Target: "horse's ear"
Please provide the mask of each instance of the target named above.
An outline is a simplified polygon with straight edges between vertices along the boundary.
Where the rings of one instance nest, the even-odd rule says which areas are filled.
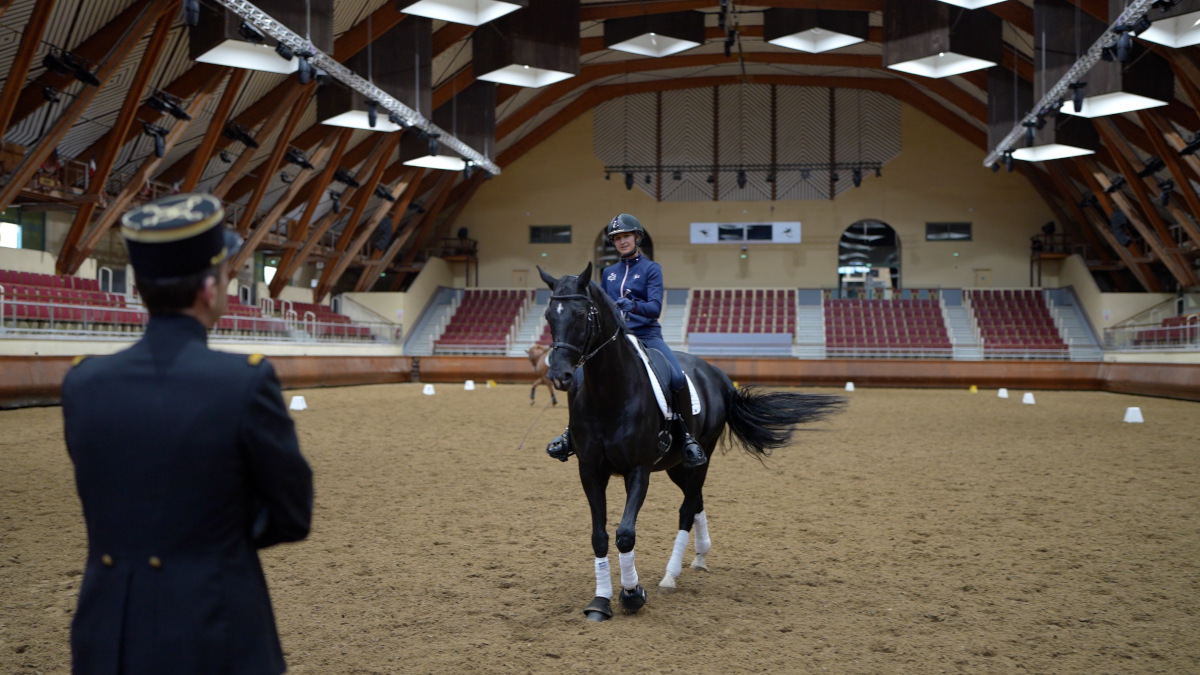
[[[540,276],[543,281],[548,285],[551,290],[554,290],[557,279],[545,272],[540,266],[536,266]]]
[[[592,272],[592,264],[590,261],[583,272],[578,277],[578,284],[581,292],[585,292],[591,282]]]

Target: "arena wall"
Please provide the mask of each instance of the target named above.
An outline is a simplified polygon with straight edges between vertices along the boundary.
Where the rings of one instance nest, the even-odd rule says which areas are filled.
[[[592,258],[597,237],[614,214],[627,211],[640,219],[653,239],[655,259],[664,265],[668,287],[809,287],[836,286],[837,243],[845,228],[862,219],[879,219],[896,229],[902,249],[902,283],[906,288],[975,286],[975,269],[989,270],[994,287],[1027,287],[1030,237],[1054,216],[1022,174],[990,171],[982,167],[983,151],[915,109],[901,105],[902,147],[900,156],[883,167],[882,177],[865,176],[860,188],[847,190],[834,200],[774,202],[658,202],[638,189],[626,190],[620,174],[605,181],[602,163],[593,155],[592,115],[582,115],[483,185],[456,222],[479,241],[481,287],[514,286],[514,271],[524,270],[527,287],[541,287],[534,263],[557,275],[579,273]],[[798,221],[802,223],[801,245],[750,245],[747,259],[740,259],[740,245],[689,245],[690,222]],[[973,242],[926,242],[924,236],[926,221],[968,221],[973,223]],[[529,245],[529,225],[572,225],[571,244]]]
[[[791,359],[707,358],[741,385],[754,384],[782,386],[841,387],[848,381],[859,387],[969,388],[973,384],[981,389],[1096,390],[1200,401],[1200,363],[1172,364],[1027,361],[997,361],[975,362],[901,360],[839,360],[805,361]],[[270,359],[286,389],[416,381],[461,386],[464,381],[532,384],[533,377],[527,358],[455,356],[413,358],[365,356],[274,356]],[[60,383],[74,359],[69,356],[0,357],[0,408],[58,404]]]

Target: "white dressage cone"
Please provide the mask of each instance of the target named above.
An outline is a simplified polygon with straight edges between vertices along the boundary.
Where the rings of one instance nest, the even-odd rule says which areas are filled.
[[[1022,400],[1022,404],[1035,405],[1034,395],[1030,392],[1026,392],[1023,396]]]
[[[425,384],[422,393],[425,395],[434,395],[435,391],[432,384]]]
[[[845,386],[845,390],[851,392],[855,391],[854,383],[852,382],[847,382]]]
[[[1124,422],[1129,423],[1143,423],[1144,421],[1140,407],[1128,407],[1125,413]]]
[[[303,410],[307,409],[306,401],[304,396],[292,396],[289,407],[290,410]]]
[[[473,380],[467,380],[465,383],[464,390],[471,391],[475,390],[475,384]]]
[[[998,398],[1006,399],[1009,398],[1008,390],[1005,388],[1000,388],[998,391]]]

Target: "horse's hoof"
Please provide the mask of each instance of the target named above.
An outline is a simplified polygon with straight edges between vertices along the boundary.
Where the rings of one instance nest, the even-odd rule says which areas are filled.
[[[659,585],[660,590],[669,591],[674,591],[676,588],[676,577],[668,573],[664,577],[660,582]]]
[[[612,617],[611,602],[608,598],[596,596],[584,611],[587,620],[595,622],[602,622],[607,620]]]
[[[706,571],[708,570],[704,554],[697,554],[691,564],[691,568],[699,570]]]
[[[647,598],[647,592],[640,584],[631,590],[623,589],[620,596],[621,605],[625,612],[630,613],[634,613],[638,611],[646,604]]]

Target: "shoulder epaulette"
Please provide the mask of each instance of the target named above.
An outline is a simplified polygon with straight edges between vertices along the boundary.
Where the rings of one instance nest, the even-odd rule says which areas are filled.
[[[87,359],[89,355],[77,355],[73,360],[71,366],[74,367],[79,365],[83,360]]]
[[[249,365],[253,366],[257,366],[264,360],[265,356],[257,353],[249,355],[248,360]]]

